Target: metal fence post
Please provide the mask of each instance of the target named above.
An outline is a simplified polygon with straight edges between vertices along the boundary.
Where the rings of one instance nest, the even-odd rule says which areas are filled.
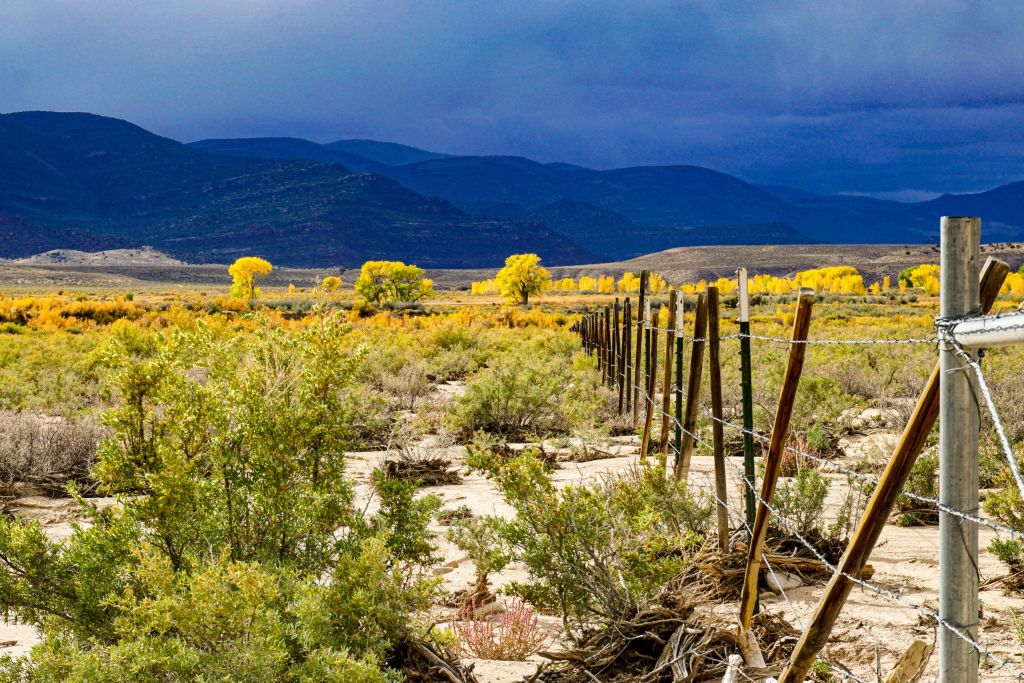
[[[949,508],[977,515],[979,498],[978,448],[979,444],[980,406],[970,370],[950,344],[940,342],[941,380],[940,384],[939,499]],[[939,612],[941,618],[976,640],[978,632],[978,528],[974,523],[942,511],[940,515],[940,578]],[[980,218],[941,217],[940,318],[947,320],[978,313],[980,306],[977,274],[980,255]],[[943,683],[975,683],[978,679],[979,653],[973,646],[947,628],[939,630],[939,680]]]
[[[737,272],[738,282],[740,349],[741,363],[743,440],[744,464],[744,476],[749,484],[745,487],[746,523],[749,539],[756,515],[756,507],[754,490],[755,480],[754,446],[753,433],[754,426],[753,415],[752,378],[749,309],[748,276],[746,267],[740,267]]]

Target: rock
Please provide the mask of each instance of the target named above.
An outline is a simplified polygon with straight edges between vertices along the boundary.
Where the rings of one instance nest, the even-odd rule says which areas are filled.
[[[796,575],[791,573],[778,571],[780,572],[768,572],[766,578],[766,582],[773,593],[780,595],[785,592],[803,586],[802,580]]]

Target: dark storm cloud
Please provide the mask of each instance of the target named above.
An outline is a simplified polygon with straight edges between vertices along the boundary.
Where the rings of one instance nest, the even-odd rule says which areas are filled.
[[[0,4],[0,111],[27,109],[85,110],[126,118],[174,139],[259,135],[292,135],[324,141],[342,137],[379,137],[451,152],[516,154],[602,167],[644,163],[694,163],[729,171],[757,181],[797,185],[817,190],[879,193],[974,190],[1024,177],[1024,39],[1024,4],[947,2],[670,3],[522,2],[357,2],[317,0],[186,0],[158,3],[115,0],[3,0]]]

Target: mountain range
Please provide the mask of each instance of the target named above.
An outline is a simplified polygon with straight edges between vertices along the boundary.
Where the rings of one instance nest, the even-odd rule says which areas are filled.
[[[904,203],[857,196],[826,196],[791,188],[752,184],[731,175],[696,166],[651,166],[604,170],[504,156],[456,156],[373,140],[345,140],[324,144],[293,138],[211,139],[183,145],[124,121],[82,113],[22,112],[0,116],[0,258],[22,257],[52,249],[89,250],[149,246],[192,262],[225,262],[241,255],[259,255],[286,266],[356,266],[368,259],[400,259],[431,267],[483,267],[497,265],[509,253],[534,250],[548,263],[569,264],[622,259],[673,247],[693,245],[829,243],[920,243],[935,240],[940,215],[981,215],[986,241],[1024,240],[1024,183],[1015,183],[977,194],[946,195],[927,202]]]

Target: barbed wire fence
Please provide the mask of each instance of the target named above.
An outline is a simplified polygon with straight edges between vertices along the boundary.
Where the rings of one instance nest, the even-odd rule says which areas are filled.
[[[642,271],[637,314],[618,315],[620,304],[584,318],[577,325],[585,350],[598,356],[598,367],[609,384],[620,389],[619,413],[632,415],[637,428],[641,412],[645,420],[640,459],[651,456],[651,432],[655,419],[663,425],[656,454],[663,459],[673,455],[676,476],[687,477],[691,450],[697,446],[715,456],[715,466],[733,470],[746,495],[745,511],[731,504],[716,480],[715,505],[728,511],[729,518],[740,519],[750,541],[744,592],[753,580],[754,598],[761,564],[775,576],[762,550],[769,517],[833,574],[811,621],[800,626],[803,633],[779,680],[790,683],[804,680],[812,663],[822,661],[851,680],[860,680],[844,666],[822,659],[820,654],[853,585],[899,606],[915,611],[939,631],[940,681],[976,681],[979,659],[988,663],[988,674],[1002,672],[1024,681],[1024,674],[1016,663],[994,651],[978,639],[977,620],[954,619],[942,595],[949,587],[940,582],[940,610],[909,600],[902,592],[862,577],[862,570],[899,495],[937,510],[946,528],[960,529],[960,545],[969,546],[966,530],[973,530],[973,610],[977,615],[977,527],[985,527],[1002,536],[1024,541],[1024,534],[980,515],[976,478],[972,504],[950,505],[943,492],[936,498],[905,490],[904,485],[946,398],[940,399],[940,377],[950,391],[954,384],[941,374],[969,375],[977,407],[984,401],[1015,482],[1024,496],[1024,480],[975,349],[1024,342],[1024,314],[987,315],[1009,270],[1006,264],[991,258],[985,265],[980,283],[973,288],[978,302],[967,315],[937,318],[935,336],[869,339],[810,339],[799,333],[800,307],[806,305],[809,324],[811,298],[799,296],[793,339],[750,333],[743,272],[740,279],[740,333],[714,335],[698,324],[690,335],[684,335],[682,301],[672,297],[668,326],[658,325],[644,292],[648,274]],[[783,405],[789,381],[794,394],[803,364],[803,349],[816,346],[896,346],[927,345],[956,357],[957,367],[935,368],[881,479],[844,466],[818,454],[792,446],[788,438],[788,419],[793,405]],[[721,408],[701,400],[700,371],[694,372],[693,363],[702,363],[704,346],[718,347],[725,340],[739,340],[741,348],[752,341],[784,345],[791,351],[774,430],[767,435],[752,428],[753,420],[744,412],[744,426],[724,418]],[[834,562],[781,513],[773,499],[780,457],[785,453],[870,487],[874,491],[840,562]],[[721,456],[721,431],[728,430],[743,437],[746,449],[744,468]],[[760,489],[752,475],[748,442],[768,446]],[[662,390],[658,397],[658,336],[665,337]],[[713,430],[713,444],[702,437],[695,421],[698,412]],[[686,346],[692,350],[689,381],[683,382],[683,354]],[[966,654],[974,670],[954,670],[950,663]],[[698,295],[695,319],[707,314],[708,296]],[[664,431],[670,426],[675,432],[674,444],[669,449]],[[748,596],[741,601],[740,622],[743,627]],[[717,303],[717,290],[711,285],[707,291]],[[787,605],[792,605],[784,589],[779,592]],[[750,377],[744,377],[744,391],[749,390]],[[632,311],[627,298],[624,311]],[[674,359],[675,380],[670,379]],[[712,375],[721,371],[711,366]]]

